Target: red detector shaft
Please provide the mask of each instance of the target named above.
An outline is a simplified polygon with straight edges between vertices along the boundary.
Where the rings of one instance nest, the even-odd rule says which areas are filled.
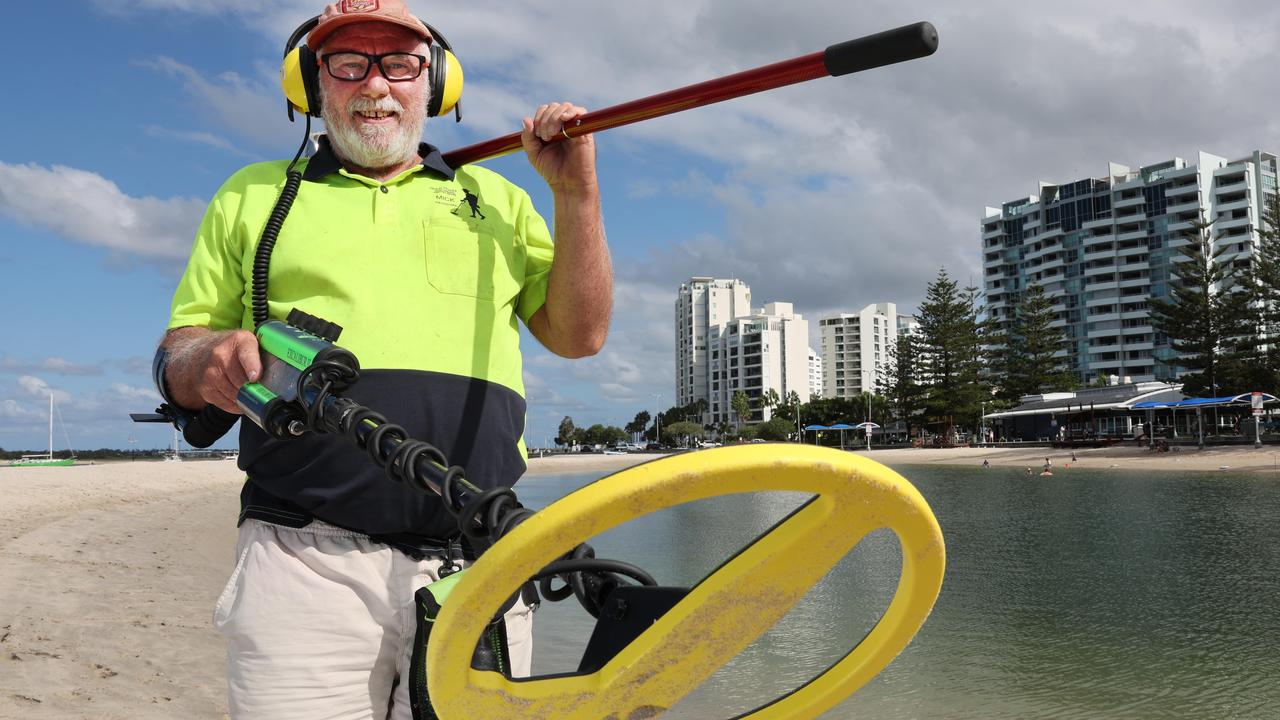
[[[937,30],[928,21],[913,24],[833,45],[821,51],[586,113],[564,131],[569,138],[583,135],[755,93],[828,76],[839,76],[927,56],[936,52],[938,41]],[[446,152],[443,156],[446,163],[454,167],[508,154],[521,148],[520,133],[513,133]],[[563,139],[556,135],[550,142]]]

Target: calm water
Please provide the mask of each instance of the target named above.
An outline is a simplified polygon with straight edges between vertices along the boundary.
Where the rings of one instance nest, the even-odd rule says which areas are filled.
[[[910,646],[879,676],[824,718],[1280,718],[1280,475],[1101,472],[1075,468],[1041,480],[1016,469],[898,467],[922,491],[938,518],[947,541],[948,565],[943,588],[932,615]],[[778,625],[665,717],[709,719],[736,717],[803,683],[843,656],[874,625],[896,586],[901,562],[895,536],[883,530],[864,541]],[[686,505],[628,523],[592,541],[598,556],[637,562],[665,585],[691,585],[803,501],[796,493],[735,495]],[[535,624],[535,674],[574,671],[593,622],[572,600],[544,605]],[[522,503],[539,508],[598,477],[577,476],[527,478],[518,487]]]

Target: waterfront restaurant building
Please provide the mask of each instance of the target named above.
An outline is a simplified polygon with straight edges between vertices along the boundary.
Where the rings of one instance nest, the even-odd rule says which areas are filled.
[[[1185,399],[1181,385],[1161,382],[1139,382],[1081,389],[1076,391],[1024,396],[1019,405],[1009,410],[984,414],[983,419],[993,441],[1106,442],[1133,440],[1148,433],[1144,425],[1148,420],[1147,410],[1133,407],[1140,403],[1170,403]]]

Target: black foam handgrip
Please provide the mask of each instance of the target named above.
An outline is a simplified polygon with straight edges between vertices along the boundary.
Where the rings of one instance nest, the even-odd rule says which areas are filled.
[[[183,429],[183,438],[190,445],[196,448],[207,448],[225,435],[240,418],[240,415],[227,412],[213,405],[207,405],[194,419],[187,423]]]
[[[824,51],[823,62],[830,76],[838,76],[932,55],[939,45],[937,31],[931,23],[919,22],[830,46]]]

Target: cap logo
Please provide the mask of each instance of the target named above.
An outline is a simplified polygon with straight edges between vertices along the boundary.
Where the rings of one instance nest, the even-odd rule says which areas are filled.
[[[374,12],[378,10],[378,0],[344,0],[341,4],[341,12],[345,14],[349,13]]]

